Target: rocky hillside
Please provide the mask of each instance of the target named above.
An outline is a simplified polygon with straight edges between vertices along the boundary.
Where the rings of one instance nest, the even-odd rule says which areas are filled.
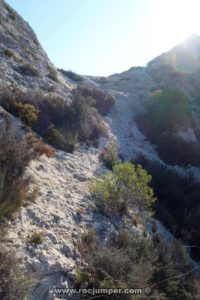
[[[7,236],[0,239],[8,253],[16,252],[21,259],[24,269],[36,279],[30,293],[30,300],[41,300],[64,299],[53,287],[66,288],[76,286],[79,278],[79,287],[85,287],[88,280],[91,286],[104,286],[108,278],[115,288],[119,274],[123,284],[125,279],[131,283],[137,277],[136,284],[146,285],[152,283],[152,278],[157,278],[153,284],[167,276],[179,278],[174,284],[174,289],[169,285],[155,291],[154,299],[172,299],[177,291],[183,293],[185,298],[192,297],[197,292],[188,287],[195,286],[196,279],[191,276],[182,279],[183,275],[192,273],[199,268],[198,262],[194,262],[176,238],[181,239],[185,245],[198,245],[198,231],[198,201],[199,193],[198,184],[187,180],[192,173],[197,180],[200,176],[198,147],[193,150],[197,158],[193,163],[188,153],[193,145],[199,144],[199,92],[200,38],[195,36],[150,62],[146,67],[134,67],[127,71],[106,77],[79,76],[70,72],[61,72],[51,63],[30,26],[10,7],[4,1],[0,0],[0,101],[8,113],[0,107],[1,126],[7,118],[12,120],[12,127],[19,125],[18,135],[23,136],[26,131],[31,132],[31,142],[37,149],[37,155],[30,157],[20,174],[24,186],[30,177],[28,192],[23,190],[26,202],[16,214],[8,217],[6,213],[2,219],[8,229]],[[156,219],[152,223],[147,205],[139,206],[121,207],[121,196],[116,206],[107,208],[107,215],[96,203],[91,187],[93,181],[104,175],[107,171],[104,155],[110,145],[119,150],[121,161],[140,162],[153,176],[152,184],[159,199],[152,208],[156,212],[156,216],[172,231],[170,232]],[[160,139],[154,139],[151,132],[146,129],[150,125],[145,117],[148,112],[148,105],[157,94],[162,101],[168,99],[165,93],[171,88],[180,89],[189,112],[183,109],[184,117],[170,136],[173,145],[179,139],[186,144],[182,147],[178,144],[175,152],[183,149],[182,159],[178,160],[176,154],[174,160],[167,160],[163,153],[162,142],[171,132],[168,128],[158,131]],[[101,272],[101,281],[92,273],[99,260],[106,259],[102,268],[110,267],[110,272],[114,272],[113,277],[106,273]],[[144,183],[149,183],[150,179],[144,171],[139,168],[136,178],[143,180],[140,184],[148,191],[148,200],[154,203],[153,195]],[[123,228],[130,230],[131,238],[124,235],[118,250],[116,240]],[[107,104],[108,98],[112,105],[102,114],[102,106],[98,113],[99,98]],[[121,164],[125,171],[120,180],[126,178],[127,170],[132,174],[132,164]],[[85,278],[80,272],[80,268],[90,268],[90,262],[94,264]],[[5,292],[4,300],[15,300],[20,297]],[[81,299],[80,295],[68,294],[66,299]],[[44,140],[63,151],[55,149],[55,153],[49,146],[43,144]],[[15,143],[8,143],[10,153],[15,152]],[[92,236],[85,235],[86,245],[81,244],[81,238],[88,231]],[[145,197],[142,189],[137,200],[141,201]],[[1,159],[0,168],[10,159]],[[111,200],[117,199],[117,192],[113,197],[111,188]],[[98,233],[100,240],[98,244],[94,231]],[[195,252],[194,257],[199,261],[199,253]],[[181,223],[180,216],[182,220],[187,220],[186,225]],[[174,265],[172,269],[166,269],[169,264]],[[118,156],[113,164],[120,161]],[[162,260],[167,250],[167,258]],[[14,176],[14,189],[17,180]],[[128,190],[129,196],[135,194]],[[112,209],[118,213],[112,215]],[[31,201],[27,195],[32,195]],[[129,268],[129,273],[123,267]],[[127,273],[132,275],[127,279]],[[167,154],[171,153],[167,147]],[[0,143],[4,141],[1,136]],[[135,265],[131,266],[134,259]],[[112,257],[106,257],[111,253]]]
[[[27,89],[31,88],[35,90],[40,89],[46,92],[56,92],[60,94],[67,93],[71,90],[71,85],[56,69],[50,61],[41,46],[34,32],[26,21],[25,21],[7,4],[1,0],[0,3],[0,71],[0,88],[3,86],[16,86]]]
[[[176,130],[175,135],[179,140],[188,143],[194,143],[199,144],[199,119],[200,106],[199,99],[200,95],[199,86],[199,68],[200,60],[199,56],[200,40],[200,36],[192,36],[185,41],[180,45],[154,59],[148,63],[147,67],[134,67],[122,73],[112,75],[106,78],[96,77],[86,77],[83,84],[108,91],[116,96],[117,103],[108,116],[112,121],[110,120],[112,130],[117,137],[120,147],[125,159],[134,159],[139,156],[144,156],[151,160],[156,160],[162,163],[167,163],[162,158],[159,152],[159,145],[153,142],[148,136],[138,120],[140,116],[145,110],[149,99],[152,93],[159,90],[179,89],[185,93],[188,97],[189,109],[192,116],[192,120],[190,124],[183,124],[180,128]],[[193,165],[192,160],[185,164],[180,164],[178,159],[171,164],[179,166],[184,165],[185,167],[189,165],[189,169]],[[184,158],[185,153],[180,153]]]
[[[152,159],[162,160],[162,158],[156,150],[158,145],[154,144],[139,127],[135,117],[144,110],[145,104],[148,100],[151,92],[162,89],[175,87],[183,90],[189,95],[191,108],[195,123],[190,126],[182,127],[177,134],[181,139],[190,141],[199,142],[199,115],[200,111],[199,102],[199,58],[200,38],[197,36],[192,36],[182,44],[156,58],[149,63],[146,68],[134,67],[120,74],[115,74],[106,78],[90,77],[86,77],[82,76],[82,81],[78,84],[106,91],[117,97],[117,103],[108,116],[107,121],[116,137],[121,148],[121,152],[125,158],[130,160],[142,155],[146,156]],[[39,90],[45,93],[54,93],[64,96],[65,98],[69,97],[72,90],[77,86],[77,82],[70,79],[65,76],[55,68],[49,60],[46,54],[40,45],[35,34],[28,24],[8,5],[1,1],[1,8],[0,12],[1,16],[0,33],[1,41],[0,46],[1,62],[0,66],[1,70],[0,87],[10,86],[37,91]],[[109,119],[112,119],[112,125]]]

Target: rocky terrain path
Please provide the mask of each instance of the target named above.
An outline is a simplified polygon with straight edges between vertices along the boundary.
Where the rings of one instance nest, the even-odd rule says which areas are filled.
[[[43,156],[36,160],[32,161],[27,171],[27,176],[31,176],[33,180],[31,187],[33,191],[36,187],[38,190],[36,199],[21,209],[19,215],[14,221],[10,222],[10,229],[8,235],[8,245],[9,249],[13,248],[24,260],[27,268],[30,272],[36,275],[37,283],[34,288],[31,295],[31,300],[51,300],[59,298],[50,291],[55,287],[61,288],[70,287],[73,283],[75,276],[75,268],[81,264],[81,257],[77,247],[77,243],[81,233],[87,228],[95,228],[102,234],[102,240],[111,232],[120,226],[116,220],[109,219],[96,212],[94,202],[90,195],[88,186],[91,179],[107,171],[100,160],[101,149],[83,147],[71,154],[60,151],[56,151],[54,159]],[[105,120],[110,128],[109,133],[109,138],[100,143],[101,148],[108,142],[115,141],[118,145],[121,153],[126,160],[130,160],[140,154],[145,155],[151,159],[160,160],[153,146],[146,140],[144,135],[140,132],[134,119],[134,115],[141,109],[150,88],[150,83],[147,91],[143,89],[142,82],[143,75],[140,82],[134,83],[134,80],[128,83],[126,88],[116,85],[116,79],[112,79],[108,84],[104,85],[104,90],[116,96],[116,103],[108,115]],[[174,239],[169,232],[158,222],[158,232],[165,236],[166,241],[170,242]],[[39,245],[34,245],[30,243],[30,237],[34,234],[39,234],[42,238],[42,243]],[[63,299],[79,299],[74,296],[72,297],[64,295]],[[129,89],[134,87],[134,93]]]
[[[140,111],[144,109],[144,104],[149,97],[150,90],[155,86],[155,84],[144,68],[134,68],[128,71],[108,77],[106,83],[101,83],[101,78],[95,77],[86,77],[84,84],[92,88],[103,90],[115,97],[116,101],[115,105],[111,109],[107,116],[106,121],[110,126],[112,132],[119,147],[120,152],[126,160],[130,160],[134,159],[141,154],[146,156],[151,160],[160,160],[158,155],[152,144],[149,142],[139,129],[134,118]]]
[[[88,182],[93,176],[105,171],[99,160],[100,150],[83,147],[72,155],[58,150],[54,158],[48,158],[43,156],[39,159],[32,162],[27,172],[33,179],[32,188],[36,187],[38,190],[38,195],[36,200],[22,209],[19,216],[16,220],[10,223],[11,228],[8,235],[9,247],[14,247],[18,254],[25,259],[27,269],[37,275],[38,282],[32,294],[32,300],[37,300],[54,299],[53,295],[48,291],[55,286],[62,287],[69,286],[75,275],[75,268],[80,262],[80,255],[76,247],[77,241],[80,234],[87,227],[102,227],[109,228],[109,221],[102,216],[94,215],[93,202],[88,196]],[[30,236],[35,233],[39,233],[42,237],[43,241],[41,245],[34,246],[29,243]]]
[[[134,115],[137,110],[136,105],[137,107],[137,95],[130,95],[129,93],[119,92],[115,92],[116,101],[116,105],[113,107],[108,116],[111,120],[110,125],[112,131],[115,136],[121,153],[125,159],[130,161],[135,158],[140,154],[146,155],[152,159],[160,160],[155,150],[151,144],[146,140],[146,138],[139,129],[134,119]]]

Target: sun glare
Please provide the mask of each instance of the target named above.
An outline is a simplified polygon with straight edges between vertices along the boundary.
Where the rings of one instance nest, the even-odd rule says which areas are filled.
[[[171,45],[175,45],[180,42],[180,43],[190,35],[193,34],[200,34],[200,20],[199,16],[200,6],[200,0],[164,0],[166,1],[158,0],[149,0],[149,30],[154,33],[153,35],[156,43],[167,49],[170,41]]]

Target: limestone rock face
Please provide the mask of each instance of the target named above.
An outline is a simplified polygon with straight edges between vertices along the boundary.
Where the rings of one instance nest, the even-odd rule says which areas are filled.
[[[1,0],[0,3],[0,89],[2,89],[5,85],[16,86],[23,88],[41,89],[47,92],[56,92],[60,94],[64,94],[69,93],[72,87],[70,83],[59,73],[50,61],[41,46],[34,32],[27,22],[22,19],[8,4]]]

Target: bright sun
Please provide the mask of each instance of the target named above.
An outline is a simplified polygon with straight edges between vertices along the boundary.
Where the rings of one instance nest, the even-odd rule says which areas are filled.
[[[200,0],[149,0],[149,9],[148,13],[149,17],[149,24],[150,30],[154,32],[154,38],[156,43],[162,44],[163,47],[168,47],[168,43],[169,39],[173,46],[174,45],[182,41],[192,34],[200,34],[200,20],[199,16],[200,6]]]

